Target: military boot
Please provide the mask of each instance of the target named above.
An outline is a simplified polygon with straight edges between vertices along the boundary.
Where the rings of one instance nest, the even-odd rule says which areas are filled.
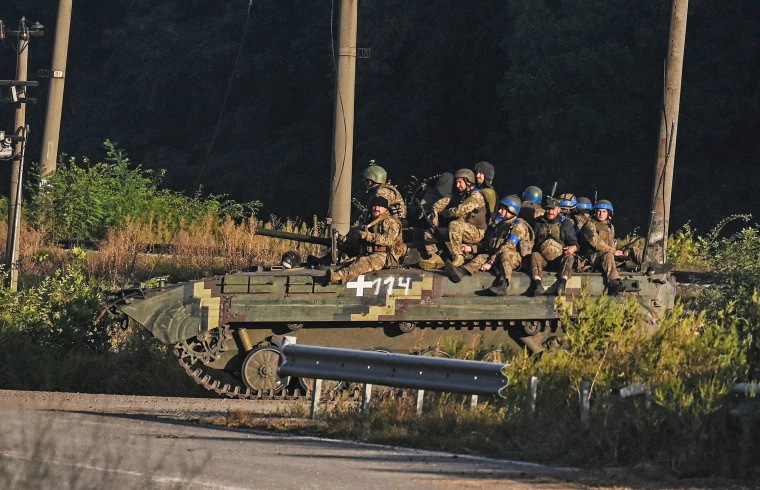
[[[556,296],[564,295],[566,288],[566,279],[559,279],[543,294],[547,295]]]
[[[470,274],[468,270],[463,267],[459,266],[455,266],[450,260],[446,260],[444,264],[445,269],[448,276],[452,282],[457,283],[461,282],[463,276]]]
[[[616,295],[625,291],[626,287],[621,281],[620,279],[616,279],[609,281],[607,288],[608,294],[612,295]]]
[[[419,267],[426,270],[431,270],[442,269],[445,265],[444,261],[439,255],[435,254],[431,254],[431,256],[427,259],[423,259],[418,262]]]
[[[451,262],[453,266],[458,267],[464,265],[464,258],[462,254],[458,254],[454,256],[452,261]]]
[[[543,296],[545,293],[545,291],[541,280],[537,280],[533,279],[530,286],[525,294],[530,297],[539,296]]]
[[[509,288],[510,282],[505,278],[499,278],[494,285],[489,288],[488,290],[492,295],[497,296],[503,296],[507,295]]]
[[[329,269],[325,275],[325,279],[327,284],[337,284],[341,282],[342,278],[340,274],[335,271],[331,269]]]

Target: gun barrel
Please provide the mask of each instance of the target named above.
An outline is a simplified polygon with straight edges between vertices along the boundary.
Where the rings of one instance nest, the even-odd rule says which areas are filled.
[[[266,236],[274,238],[284,239],[326,246],[331,246],[331,239],[326,237],[306,235],[295,233],[278,230],[260,228],[256,230],[256,235]]]

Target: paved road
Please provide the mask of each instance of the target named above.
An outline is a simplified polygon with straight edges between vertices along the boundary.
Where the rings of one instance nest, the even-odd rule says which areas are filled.
[[[66,412],[2,407],[0,414],[0,487],[6,489],[51,488],[103,488],[261,489],[338,489],[519,488],[574,488],[551,478],[559,475],[558,471],[536,465],[304,437],[206,427],[173,420],[165,420],[136,415],[120,415],[85,412]]]

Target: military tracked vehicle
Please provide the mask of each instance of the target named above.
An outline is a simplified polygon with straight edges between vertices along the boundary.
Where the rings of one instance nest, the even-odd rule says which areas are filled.
[[[283,340],[312,345],[437,355],[449,339],[472,340],[493,348],[485,358],[499,361],[504,349],[527,348],[537,353],[563,335],[555,296],[526,297],[522,294],[529,288],[530,278],[522,273],[515,273],[507,296],[495,297],[485,295],[494,278],[486,272],[464,277],[460,283],[454,283],[442,272],[408,268],[384,270],[363,275],[345,285],[326,284],[324,268],[298,265],[288,269],[280,266],[230,274],[161,288],[124,290],[116,295],[111,306],[141,325],[160,341],[173,346],[181,364],[192,378],[205,387],[225,396],[245,398],[270,397],[283,392],[290,381],[290,393],[305,393],[309,383],[278,378],[277,371]],[[652,325],[674,303],[675,283],[668,273],[623,273],[621,277],[626,289],[621,298],[635,296]],[[566,295],[578,294],[584,287],[593,295],[602,295],[605,287],[600,273],[579,273],[568,281]],[[546,273],[544,282],[549,287],[555,279],[554,274]],[[301,237],[305,240],[324,244],[327,238]],[[260,233],[284,237],[281,232],[260,229]],[[284,238],[299,238],[292,234]]]

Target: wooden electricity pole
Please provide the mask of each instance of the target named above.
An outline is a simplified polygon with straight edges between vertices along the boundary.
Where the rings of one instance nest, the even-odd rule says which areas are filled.
[[[40,161],[41,167],[41,176],[43,181],[56,169],[63,98],[72,8],[72,0],[60,0],[59,5],[55,35],[48,100],[44,128]]]
[[[348,232],[350,225],[352,170],[354,113],[355,77],[357,51],[356,47],[358,0],[342,0],[340,10],[339,45],[334,114],[334,134],[331,173],[330,216],[332,229],[344,235]]]
[[[18,275],[18,241],[20,222],[21,208],[23,164],[22,157],[26,142],[26,103],[17,103],[15,114],[14,129],[18,136],[24,136],[24,141],[16,142],[15,155],[12,161],[11,177],[8,210],[8,227],[6,247],[6,258],[5,265],[8,273],[7,286],[13,291],[17,289]],[[17,82],[27,82],[29,34],[25,19],[22,19],[18,35],[17,52]]]
[[[664,264],[666,260],[670,213],[672,183],[675,158],[682,76],[688,6],[688,0],[673,0],[668,51],[665,69],[665,81],[659,143],[655,171],[651,222],[645,250],[645,263]]]
[[[36,82],[28,82],[28,62],[29,42],[30,36],[42,36],[42,26],[37,23],[29,27],[25,18],[21,18],[19,31],[8,31],[3,35],[8,34],[17,36],[17,79],[11,83],[11,101],[16,104],[14,127],[14,138],[16,142],[12,161],[10,189],[8,208],[8,223],[5,264],[8,274],[6,285],[13,291],[17,289],[18,275],[18,261],[19,233],[22,205],[23,175],[23,167],[26,144],[28,139],[26,120],[26,104],[37,100],[27,97],[26,87],[36,85]]]

